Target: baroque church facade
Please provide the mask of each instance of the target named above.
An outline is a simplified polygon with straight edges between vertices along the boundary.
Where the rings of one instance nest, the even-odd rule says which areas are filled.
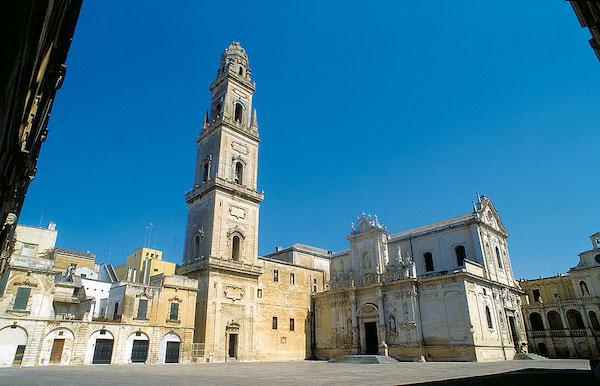
[[[471,213],[393,235],[374,217],[363,215],[347,236],[350,248],[337,253],[299,243],[265,256],[258,256],[258,230],[259,208],[264,196],[257,186],[259,135],[256,112],[251,106],[254,89],[247,53],[236,41],[223,53],[215,81],[210,85],[211,101],[199,136],[193,189],[184,196],[188,207],[183,263],[176,272],[199,281],[193,342],[203,345],[206,356],[215,361],[244,360],[297,360],[311,358],[326,359],[345,354],[386,354],[405,359],[486,361],[512,359],[517,352],[527,347],[519,296],[522,292],[513,276],[506,240],[508,234],[489,198],[480,196]]]

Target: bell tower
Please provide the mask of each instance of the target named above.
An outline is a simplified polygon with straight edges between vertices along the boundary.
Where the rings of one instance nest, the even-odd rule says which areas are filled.
[[[257,190],[258,152],[259,136],[255,110],[252,110],[252,100],[255,84],[251,79],[251,73],[247,54],[238,42],[233,42],[222,55],[215,81],[210,86],[211,97],[210,108],[204,119],[202,129],[197,140],[197,155],[193,189],[185,194],[185,198],[188,208],[188,213],[183,261],[185,263],[200,259],[216,258],[252,264],[256,262],[258,249],[258,228],[259,206],[265,195]]]

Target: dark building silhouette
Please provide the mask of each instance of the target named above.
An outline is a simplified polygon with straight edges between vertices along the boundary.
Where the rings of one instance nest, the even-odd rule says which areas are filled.
[[[589,29],[592,37],[589,41],[590,45],[594,50],[599,60],[600,60],[600,0],[587,1],[577,0],[571,0],[570,2],[580,22],[582,27]]]
[[[47,136],[47,125],[57,89],[61,87],[66,71],[65,63],[83,0],[20,0],[4,2],[0,9],[0,30],[3,42],[0,64],[0,271],[4,269],[5,261],[10,254],[10,244],[28,187],[36,172],[36,165],[41,146]]]

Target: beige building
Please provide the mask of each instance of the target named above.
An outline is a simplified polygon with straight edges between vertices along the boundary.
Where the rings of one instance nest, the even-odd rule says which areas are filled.
[[[508,234],[489,198],[482,196],[471,213],[436,223],[389,235],[387,229],[374,217],[362,215],[348,236],[350,249],[334,254],[331,259],[331,280],[328,291],[315,295],[316,325],[316,353],[319,358],[327,359],[346,354],[385,354],[404,359],[480,361],[509,360],[526,347],[526,339],[519,298],[521,291],[513,276],[506,240]]]
[[[96,255],[89,252],[82,252],[58,247],[53,249],[54,268],[55,272],[62,273],[71,267],[78,268],[85,267],[91,270],[95,270],[95,261]]]
[[[151,276],[160,275],[164,275],[169,276],[175,273],[176,264],[174,263],[162,260],[162,251],[145,247],[134,250],[134,253],[127,257],[126,263],[114,267],[115,271],[118,276],[119,280],[131,282],[149,284]]]
[[[194,354],[192,344],[194,321],[194,313],[198,284],[195,280],[179,276],[154,276],[149,285],[126,283],[115,283],[111,299],[119,298],[118,303],[107,317],[93,318],[91,305],[94,298],[88,295],[80,277],[72,274],[73,269],[56,278],[52,259],[13,255],[0,279],[0,366],[66,365],[74,364],[179,363],[191,362]]]
[[[350,249],[335,254],[328,250],[297,244],[264,257],[257,256],[259,206],[265,195],[257,189],[257,175],[259,135],[256,114],[251,107],[254,89],[247,54],[236,41],[222,55],[216,79],[210,87],[211,105],[199,134],[194,188],[185,195],[188,212],[183,264],[177,273],[199,280],[194,341],[205,346],[207,356],[213,360],[291,360],[315,357],[324,358],[357,353],[385,353],[406,359],[459,360],[508,360],[527,347],[519,296],[522,292],[513,277],[506,241],[508,234],[490,200],[483,196],[472,213],[390,236],[377,219],[363,216],[348,237]]]
[[[56,229],[56,223],[50,222],[47,228],[43,228],[17,224],[13,240],[15,241],[12,250],[12,255],[28,257],[49,257],[53,252],[56,243],[58,232]],[[5,262],[2,263],[1,269],[4,269]]]
[[[523,312],[527,321],[527,329],[530,351],[554,358],[581,358],[598,357],[600,353],[599,347],[600,331],[599,314],[600,316],[600,232],[590,236],[593,248],[579,254],[579,264],[569,270],[568,274],[562,274],[552,277],[519,281],[525,293],[523,295]]]

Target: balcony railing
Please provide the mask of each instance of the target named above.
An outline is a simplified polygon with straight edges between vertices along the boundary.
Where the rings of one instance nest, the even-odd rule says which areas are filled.
[[[566,331],[564,330],[551,330],[550,333],[551,337],[566,337],[567,335]]]
[[[577,337],[581,337],[586,336],[588,335],[586,330],[584,329],[573,329],[575,330],[570,330],[571,336]]]
[[[532,336],[536,338],[540,338],[545,337],[547,336],[546,331],[532,331]]]
[[[592,297],[590,298],[586,298],[570,300],[563,300],[556,302],[552,303],[548,303],[536,302],[525,305],[524,304],[524,308],[529,309],[555,308],[566,307],[573,307],[587,305],[595,305],[600,303],[600,298],[596,297]]]

